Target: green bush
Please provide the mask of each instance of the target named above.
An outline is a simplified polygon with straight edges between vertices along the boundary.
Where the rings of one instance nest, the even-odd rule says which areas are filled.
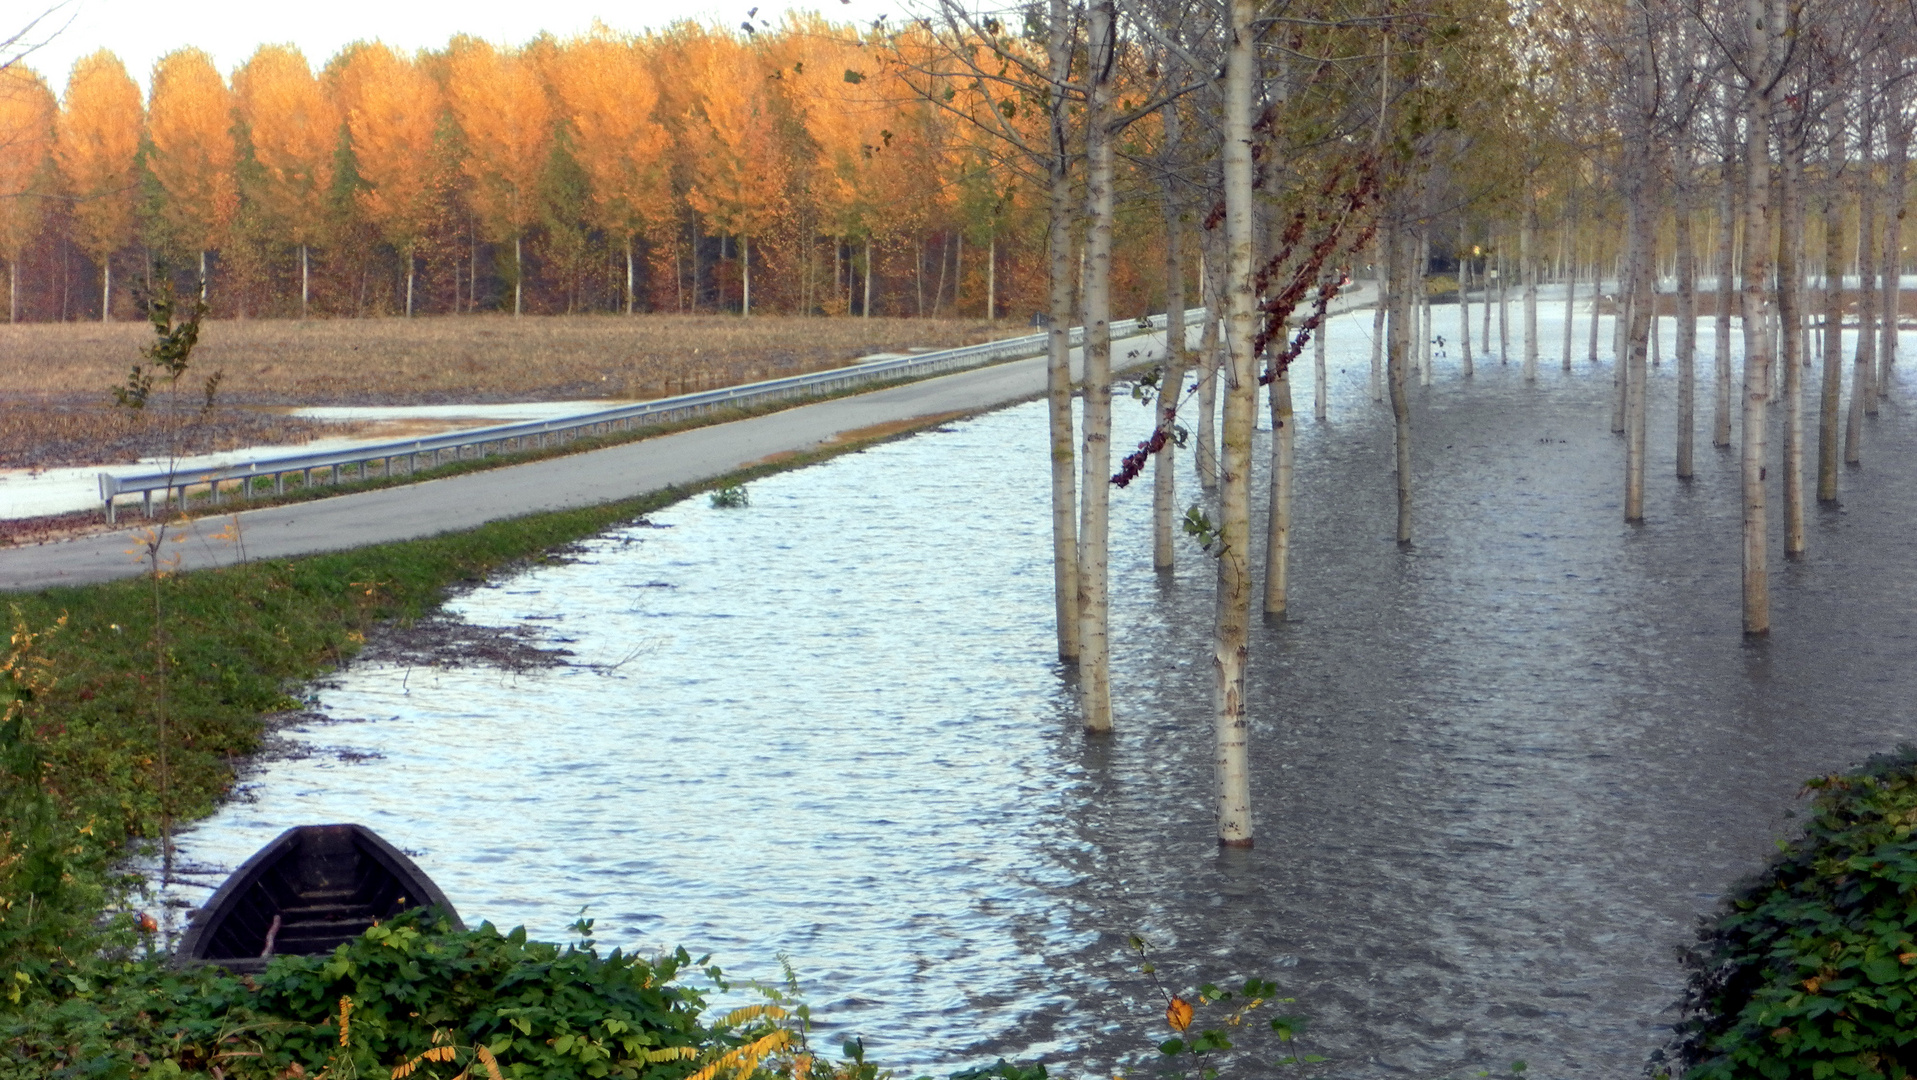
[[[1676,1056],[1691,1080],[1743,1077],[1790,1078],[1902,1078],[1917,1072],[1917,818],[1917,748],[1905,746],[1897,754],[1874,757],[1855,773],[1818,778],[1806,785],[1817,793],[1803,838],[1785,848],[1765,872],[1735,892],[1724,915],[1706,928],[1701,945],[1686,956],[1692,975]]]
[[[482,1046],[513,1080],[573,1080],[590,1077],[675,1080],[694,1071],[696,1051],[725,1041],[702,1024],[703,998],[673,980],[691,961],[683,950],[651,961],[614,952],[601,957],[589,941],[575,947],[528,941],[523,928],[502,935],[488,923],[469,933],[425,923],[422,913],[406,913],[323,957],[278,957],[260,977],[239,978],[212,967],[173,971],[158,957],[45,965],[16,1007],[0,1006],[0,1079],[66,1077],[133,1078],[220,1075],[241,1080],[304,1076],[381,1077],[441,1046],[445,1061],[421,1061],[413,1076],[451,1075],[474,1062]]]

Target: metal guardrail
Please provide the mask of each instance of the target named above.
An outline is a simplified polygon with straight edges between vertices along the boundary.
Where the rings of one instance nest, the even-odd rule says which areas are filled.
[[[130,474],[99,473],[99,489],[109,523],[117,520],[118,499],[138,494],[145,514],[152,516],[155,492],[163,503],[176,499],[184,505],[189,489],[206,488],[214,504],[221,502],[223,486],[238,487],[226,493],[244,501],[260,481],[270,479],[275,494],[284,493],[286,476],[298,473],[309,487],[318,471],[337,483],[351,466],[360,477],[393,476],[394,461],[404,462],[407,474],[442,463],[449,451],[455,460],[498,452],[539,448],[586,435],[683,420],[719,408],[822,394],[860,383],[935,374],[1035,355],[1045,351],[1048,334],[1042,333],[941,351],[887,359],[822,371],[661,399],[564,418],[462,430],[436,436],[364,445],[336,450],[238,461],[221,465]],[[1165,329],[1165,315],[1113,323],[1114,337]],[[1073,327],[1068,334],[1073,347],[1083,344],[1083,327]],[[1203,317],[1203,308],[1186,312],[1187,324]]]

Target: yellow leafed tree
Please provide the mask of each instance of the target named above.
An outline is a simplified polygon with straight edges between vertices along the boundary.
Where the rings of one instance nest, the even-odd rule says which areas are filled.
[[[690,68],[699,98],[684,126],[694,174],[687,201],[719,234],[738,238],[743,285],[742,314],[751,314],[750,238],[770,230],[784,209],[787,168],[764,65],[755,51],[728,37],[713,35],[700,38],[698,62]]]
[[[236,150],[233,135],[233,99],[224,81],[204,50],[187,47],[165,55],[155,64],[147,125],[152,148],[148,165],[165,194],[162,213],[174,243],[199,253],[202,301],[207,295],[207,253],[222,246],[238,203],[235,172]]]
[[[356,196],[363,215],[402,256],[406,270],[406,314],[410,318],[414,305],[416,249],[431,220],[438,183],[437,140],[443,100],[437,83],[416,65],[379,43],[357,47],[340,68],[336,82],[337,99],[343,103],[356,168],[362,185]]]
[[[571,137],[574,156],[590,180],[591,210],[598,227],[625,240],[627,315],[634,307],[633,237],[644,234],[659,235],[669,223],[671,194],[668,167],[669,131],[654,117],[660,94],[650,60],[638,42],[597,36],[569,42],[554,69],[554,83]]]
[[[72,198],[78,245],[102,268],[102,322],[111,319],[111,256],[131,242],[135,220],[136,164],[143,120],[140,90],[117,57],[107,50],[100,50],[74,63],[58,122],[55,152],[61,173]]]
[[[448,93],[455,118],[466,140],[466,155],[461,165],[473,183],[467,195],[472,210],[498,242],[512,241],[514,253],[514,315],[521,314],[524,272],[522,247],[524,232],[539,216],[538,183],[552,151],[553,109],[538,71],[525,56],[501,53],[482,41],[456,41],[448,64]]]
[[[817,205],[820,224],[835,241],[835,285],[839,278],[836,253],[841,245],[864,242],[867,267],[864,309],[870,315],[871,242],[884,215],[872,179],[886,142],[894,107],[878,96],[877,63],[870,51],[815,15],[791,17],[781,40],[786,75],[817,156],[812,171],[811,194]],[[853,278],[849,270],[844,276],[844,299],[835,299],[827,310],[851,311]]]
[[[260,171],[259,182],[247,193],[268,219],[275,233],[301,250],[301,318],[307,315],[310,292],[310,246],[319,241],[324,223],[325,197],[334,180],[334,158],[339,138],[340,114],[333,101],[326,96],[303,55],[293,46],[262,46],[235,76],[235,91]]]
[[[45,188],[50,180],[56,103],[43,78],[21,63],[0,69],[0,252],[9,261],[10,321],[18,321],[18,278],[22,251],[39,235],[45,216]]]

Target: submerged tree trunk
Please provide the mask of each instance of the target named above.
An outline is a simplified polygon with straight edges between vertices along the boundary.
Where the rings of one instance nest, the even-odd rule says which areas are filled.
[[[1782,461],[1786,559],[1800,558],[1807,548],[1802,485],[1804,460],[1802,318],[1801,302],[1803,221],[1801,194],[1803,142],[1794,132],[1782,140],[1780,203],[1777,212],[1781,234],[1777,280],[1777,317],[1781,326],[1779,362],[1783,373],[1782,405],[1786,408]]]
[[[1220,473],[1220,536],[1214,646],[1214,705],[1217,835],[1221,846],[1248,847],[1252,844],[1245,675],[1249,651],[1249,606],[1251,589],[1249,527],[1249,477],[1257,380],[1253,347],[1256,299],[1253,292],[1254,198],[1252,185],[1253,49],[1253,0],[1231,0],[1223,111],[1223,163],[1228,257],[1229,353]]]
[[[1050,456],[1055,612],[1059,658],[1075,663],[1080,655],[1078,594],[1076,470],[1069,332],[1073,304],[1070,255],[1072,198],[1070,173],[1068,100],[1065,89],[1072,53],[1068,0],[1049,0],[1047,52],[1051,76],[1048,227],[1049,303],[1047,386]],[[866,292],[864,317],[870,316],[870,273],[871,241],[868,235]]]
[[[1858,184],[1860,211],[1858,329],[1851,400],[1847,418],[1844,456],[1847,464],[1858,464],[1861,459],[1861,428],[1863,415],[1876,412],[1876,396],[1873,384],[1876,339],[1876,276],[1872,270],[1876,226],[1875,211],[1878,201],[1874,196],[1870,178],[1869,134],[1867,123],[1863,163]]]
[[[1509,342],[1509,288],[1510,268],[1500,248],[1498,279],[1498,319],[1499,355],[1500,365],[1508,364]]]
[[[1288,600],[1288,565],[1294,461],[1293,407],[1289,371],[1282,373],[1269,384],[1272,425],[1272,458],[1269,483],[1269,518],[1263,611],[1268,616],[1281,616],[1286,612]]]
[[[1741,446],[1743,502],[1743,624],[1746,635],[1769,633],[1767,544],[1768,536],[1765,475],[1771,341],[1765,304],[1769,254],[1771,250],[1769,137],[1771,125],[1771,103],[1768,92],[1754,87],[1749,93],[1746,127],[1746,182],[1745,258],[1743,294],[1745,333],[1744,402]],[[1773,24],[1768,0],[1749,0],[1750,20],[1759,28],[1752,33],[1761,42],[1767,58],[1774,50],[1771,43],[1781,29]]]
[[[1891,125],[1888,135],[1887,180],[1882,218],[1883,244],[1881,302],[1881,338],[1878,349],[1878,376],[1875,381],[1878,397],[1888,396],[1891,372],[1896,359],[1899,332],[1902,250],[1902,229],[1905,210],[1908,161],[1908,133],[1900,99],[1890,110]],[[1900,91],[1892,90],[1893,98],[1901,98]]]
[[[1201,490],[1215,490],[1219,481],[1219,462],[1216,425],[1217,413],[1217,392],[1222,366],[1222,343],[1221,322],[1224,317],[1223,309],[1227,302],[1222,274],[1225,260],[1208,251],[1209,244],[1201,247],[1200,281],[1206,320],[1201,336],[1197,401],[1199,411],[1195,459]]]
[[[1111,401],[1110,285],[1115,208],[1113,135],[1111,129],[1111,81],[1116,45],[1115,0],[1094,0],[1088,7],[1089,90],[1086,109],[1087,223],[1083,292],[1083,417],[1079,537],[1080,699],[1084,725],[1088,733],[1108,732],[1112,726],[1109,669],[1108,582]]]
[[[1410,301],[1407,283],[1410,276],[1408,261],[1402,250],[1408,247],[1397,224],[1393,222],[1386,225],[1383,231],[1387,259],[1392,270],[1387,340],[1388,380],[1393,416],[1397,506],[1396,541],[1401,545],[1410,544],[1412,535],[1412,516],[1411,436],[1407,380]]]
[[[1536,244],[1537,216],[1534,184],[1527,182],[1523,185],[1525,196],[1520,235],[1520,269],[1523,285],[1523,377],[1526,382],[1536,381],[1540,348],[1538,326],[1538,281]]]
[[[1576,243],[1577,219],[1574,214],[1571,223],[1571,231],[1566,271],[1566,290],[1561,371],[1572,372],[1573,362],[1576,288],[1578,277],[1578,269]]]
[[[1176,440],[1171,437],[1177,414],[1186,367],[1185,278],[1183,234],[1177,193],[1168,173],[1161,196],[1165,231],[1167,328],[1166,333],[1166,358],[1158,389],[1156,430],[1165,436],[1154,461],[1153,522],[1153,564],[1158,570],[1170,570],[1174,564],[1174,523],[1176,516]],[[1175,103],[1163,109],[1167,148],[1177,145],[1178,121]]]
[[[1469,377],[1474,376],[1474,364],[1470,326],[1470,311],[1468,298],[1471,263],[1465,244],[1466,232],[1464,223],[1460,219],[1458,240],[1459,291],[1460,344],[1461,352],[1460,376]]]
[[[1387,308],[1386,298],[1389,292],[1389,269],[1384,239],[1381,232],[1375,242],[1376,285],[1378,294],[1373,319],[1370,382],[1371,397],[1373,401],[1384,401],[1384,357]]]
[[[1674,173],[1674,200],[1676,259],[1676,329],[1675,360],[1678,368],[1677,409],[1676,472],[1678,478],[1689,479],[1694,475],[1697,310],[1696,301],[1696,264],[1693,228],[1692,180],[1693,174],[1692,147],[1688,128],[1679,136]]]
[[[1733,293],[1732,289],[1733,269],[1736,166],[1728,145],[1720,176],[1718,207],[1718,242],[1716,276],[1716,301],[1714,347],[1715,390],[1712,429],[1712,445],[1721,448],[1730,446],[1731,414],[1731,334]]]
[[[1829,170],[1822,187],[1825,244],[1823,277],[1822,362],[1819,415],[1818,498],[1820,502],[1833,503],[1838,499],[1839,447],[1838,425],[1842,390],[1843,340],[1843,211],[1842,190],[1836,170],[1842,154],[1842,127],[1837,126],[1828,155]]]
[[[1313,339],[1314,403],[1314,420],[1323,421],[1328,418],[1328,363],[1327,348],[1328,326],[1321,325]],[[1321,277],[1320,290],[1324,289],[1336,283],[1336,275]]]

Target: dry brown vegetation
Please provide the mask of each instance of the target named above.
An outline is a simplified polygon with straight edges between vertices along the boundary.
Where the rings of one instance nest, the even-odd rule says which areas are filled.
[[[842,366],[870,353],[955,346],[1021,333],[1024,328],[977,319],[951,320],[644,315],[556,317],[437,317],[310,321],[209,321],[195,353],[195,373],[223,372],[217,415],[191,439],[193,452],[263,442],[294,442],[341,430],[284,416],[280,410],[300,406],[443,404],[585,399],[646,399]],[[137,423],[110,404],[110,388],[122,382],[151,334],[145,323],[0,325],[0,466],[31,467],[123,461],[167,451],[157,425]]]

